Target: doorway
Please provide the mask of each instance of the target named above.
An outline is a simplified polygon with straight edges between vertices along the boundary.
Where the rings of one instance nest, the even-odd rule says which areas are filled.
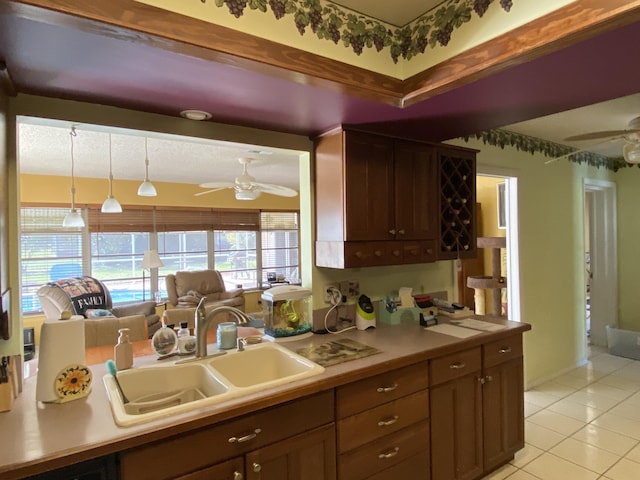
[[[505,237],[506,248],[501,249],[500,254],[501,275],[506,277],[506,288],[502,292],[502,311],[497,315],[504,314],[509,320],[521,321],[520,302],[518,238],[518,179],[514,172],[508,169],[500,169],[478,166],[477,183],[477,237]],[[484,313],[493,314],[491,306],[492,292],[487,290],[476,292],[466,286],[468,276],[491,276],[493,252],[489,249],[478,249],[477,259],[455,261],[457,292],[458,301],[472,308],[475,302],[484,302]]]
[[[615,183],[602,180],[584,179],[583,187],[584,213],[584,283],[585,327],[585,343],[603,347],[607,345],[606,330],[606,325],[617,326],[617,248],[616,187]]]

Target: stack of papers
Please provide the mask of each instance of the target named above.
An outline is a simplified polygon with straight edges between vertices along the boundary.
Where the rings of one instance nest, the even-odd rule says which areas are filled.
[[[467,319],[455,320],[450,322],[461,327],[464,327],[476,330],[487,331],[489,332],[502,330],[507,328],[507,326],[484,321],[474,318],[465,318]]]

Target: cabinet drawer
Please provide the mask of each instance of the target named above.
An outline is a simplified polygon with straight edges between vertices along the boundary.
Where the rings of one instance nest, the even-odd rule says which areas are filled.
[[[493,366],[515,358],[521,357],[523,354],[522,341],[522,335],[515,335],[500,340],[483,345],[483,365],[485,368]]]
[[[244,478],[244,464],[243,459],[240,457],[191,473],[177,478],[174,480],[209,480],[213,479],[228,480],[238,480]]]
[[[315,395],[247,415],[228,421],[166,439],[149,445],[123,452],[120,458],[121,480],[152,480],[173,479],[182,475],[208,467],[220,462],[293,436],[308,430],[333,422],[333,391],[327,391]],[[173,459],[170,461],[158,461],[158,459]],[[178,459],[189,459],[182,462]]]
[[[432,359],[430,363],[431,371],[431,385],[435,385],[447,382],[454,379],[464,376],[481,369],[481,348],[477,347],[448,355]]]
[[[394,400],[412,393],[428,388],[428,369],[426,361],[416,364],[401,368],[343,386],[336,389],[336,409],[338,418],[344,418]]]
[[[337,425],[337,433],[338,453],[347,451],[424,420],[428,420],[429,410],[429,401],[428,390],[423,390],[418,392],[349,417],[340,420]]]
[[[427,420],[413,426],[383,437],[344,454],[339,455],[338,466],[338,479],[343,480],[361,480],[399,464],[415,456],[429,451],[429,424]],[[424,477],[419,476],[419,472],[415,472],[415,478],[428,478],[426,473]]]

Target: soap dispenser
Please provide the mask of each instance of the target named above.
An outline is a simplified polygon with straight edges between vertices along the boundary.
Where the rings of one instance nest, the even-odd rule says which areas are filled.
[[[114,348],[114,354],[116,366],[118,370],[123,370],[131,368],[133,364],[133,350],[129,338],[129,328],[123,328],[118,330],[119,334],[118,342]]]

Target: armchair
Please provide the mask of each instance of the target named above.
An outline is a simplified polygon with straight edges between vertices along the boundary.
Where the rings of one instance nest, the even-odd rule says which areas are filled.
[[[161,326],[160,317],[156,314],[154,301],[136,302],[129,302],[113,306],[111,295],[107,287],[100,281],[92,279],[101,285],[104,292],[104,302],[97,316],[84,315],[88,317],[85,322],[85,340],[90,343],[103,343],[99,338],[96,338],[102,336],[95,332],[109,332],[108,338],[104,343],[109,343],[112,335],[117,335],[117,329],[126,327],[136,331],[145,331],[148,337],[152,336]],[[46,318],[59,318],[63,310],[74,312],[72,301],[69,296],[63,289],[51,284],[46,284],[38,289],[37,295]],[[109,310],[112,316],[103,315]]]
[[[163,315],[167,323],[177,325],[182,321],[187,321],[190,327],[193,327],[195,309],[202,297],[206,297],[205,308],[207,312],[218,306],[229,306],[237,308],[243,311],[245,306],[244,289],[238,289],[226,290],[225,284],[220,272],[216,270],[203,270],[201,271],[180,271],[175,274],[170,274],[165,277],[168,299],[174,308],[166,309]]]

